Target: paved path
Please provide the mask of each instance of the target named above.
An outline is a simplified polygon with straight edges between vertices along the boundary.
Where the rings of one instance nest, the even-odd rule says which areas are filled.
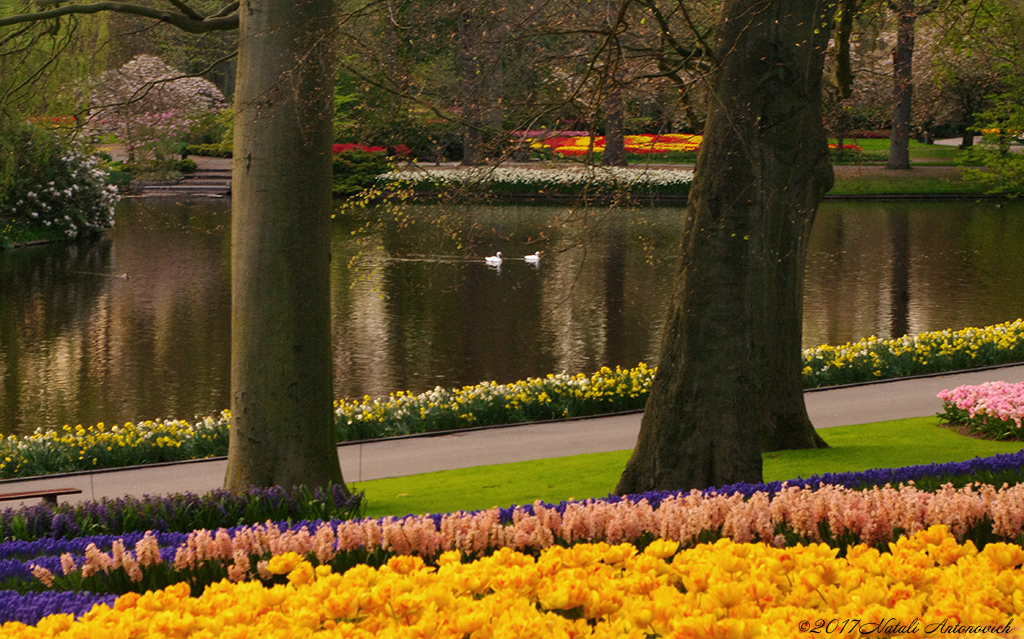
[[[350,483],[443,470],[591,453],[627,450],[633,447],[639,429],[641,413],[462,431],[444,434],[373,441],[337,446],[346,481]],[[812,420],[818,429],[894,419],[935,415],[941,408],[937,393],[946,388],[999,380],[1014,382],[1024,381],[1023,365],[966,373],[882,382],[873,384],[805,392],[805,400]],[[72,485],[83,490],[81,495],[61,499],[71,501],[117,497],[167,494],[188,491],[200,494],[222,486],[226,461],[219,459],[17,481],[0,481],[0,493]]]

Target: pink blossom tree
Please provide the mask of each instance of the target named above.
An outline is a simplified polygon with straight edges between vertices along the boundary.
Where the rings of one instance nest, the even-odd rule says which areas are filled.
[[[139,55],[118,69],[106,72],[92,95],[89,126],[94,133],[107,134],[112,133],[127,146],[130,161],[164,160],[177,149],[181,139],[201,116],[224,108],[224,97],[213,83],[203,78],[185,75],[153,56]]]

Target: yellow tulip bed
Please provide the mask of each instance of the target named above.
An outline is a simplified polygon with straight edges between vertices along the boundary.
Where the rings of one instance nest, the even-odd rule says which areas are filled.
[[[274,556],[266,566],[274,583],[220,581],[193,598],[184,582],[153,592],[125,594],[111,607],[101,603],[77,620],[68,615],[51,615],[33,627],[12,621],[0,627],[4,639],[83,638],[299,639],[307,637],[488,639],[492,638],[659,637],[688,638],[916,636],[1023,636],[1014,625],[1024,611],[1024,551],[1017,545],[991,542],[980,552],[970,540],[960,545],[946,527],[938,525],[891,543],[887,553],[862,544],[849,548],[844,558],[823,543],[777,548],[761,543],[739,543],[726,539],[680,551],[678,542],[655,540],[641,551],[631,544],[588,543],[547,548],[535,556],[505,548],[489,556],[466,562],[457,550],[443,553],[433,567],[414,555],[395,556],[378,569],[361,564],[339,575],[326,565],[316,567],[294,551]]]

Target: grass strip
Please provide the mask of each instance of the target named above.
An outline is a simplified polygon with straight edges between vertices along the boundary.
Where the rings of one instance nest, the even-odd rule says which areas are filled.
[[[912,169],[908,172],[892,172],[892,175],[873,176],[836,174],[834,187],[829,191],[827,195],[903,195],[984,194],[985,190],[976,184],[964,182],[960,176],[945,178],[930,177],[915,174]]]
[[[632,451],[616,451],[470,468],[360,482],[353,487],[365,492],[366,507],[365,516],[375,517],[476,510],[530,503],[538,499],[551,503],[607,496],[613,489]],[[764,481],[773,481],[833,473],[956,461],[1021,451],[1024,442],[998,442],[967,437],[943,426],[937,417],[923,417],[825,429],[819,432],[832,448],[821,450],[788,450],[764,454]]]

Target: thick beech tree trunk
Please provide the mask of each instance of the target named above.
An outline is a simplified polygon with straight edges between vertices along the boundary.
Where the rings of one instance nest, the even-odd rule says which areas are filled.
[[[242,0],[240,10],[238,67],[233,155],[231,433],[225,487],[237,491],[252,486],[322,486],[343,483],[333,436],[334,423],[329,298],[331,187],[331,131],[333,68],[329,47],[334,6],[331,0]]]
[[[634,451],[615,490],[619,495],[658,489],[685,490],[744,481],[762,481],[761,450],[766,447],[819,445],[803,404],[800,358],[803,272],[807,241],[821,196],[831,187],[833,179],[821,117],[821,76],[831,10],[826,0],[725,0],[715,49],[720,65],[714,83],[707,122],[685,220],[681,262],[657,372]]]

